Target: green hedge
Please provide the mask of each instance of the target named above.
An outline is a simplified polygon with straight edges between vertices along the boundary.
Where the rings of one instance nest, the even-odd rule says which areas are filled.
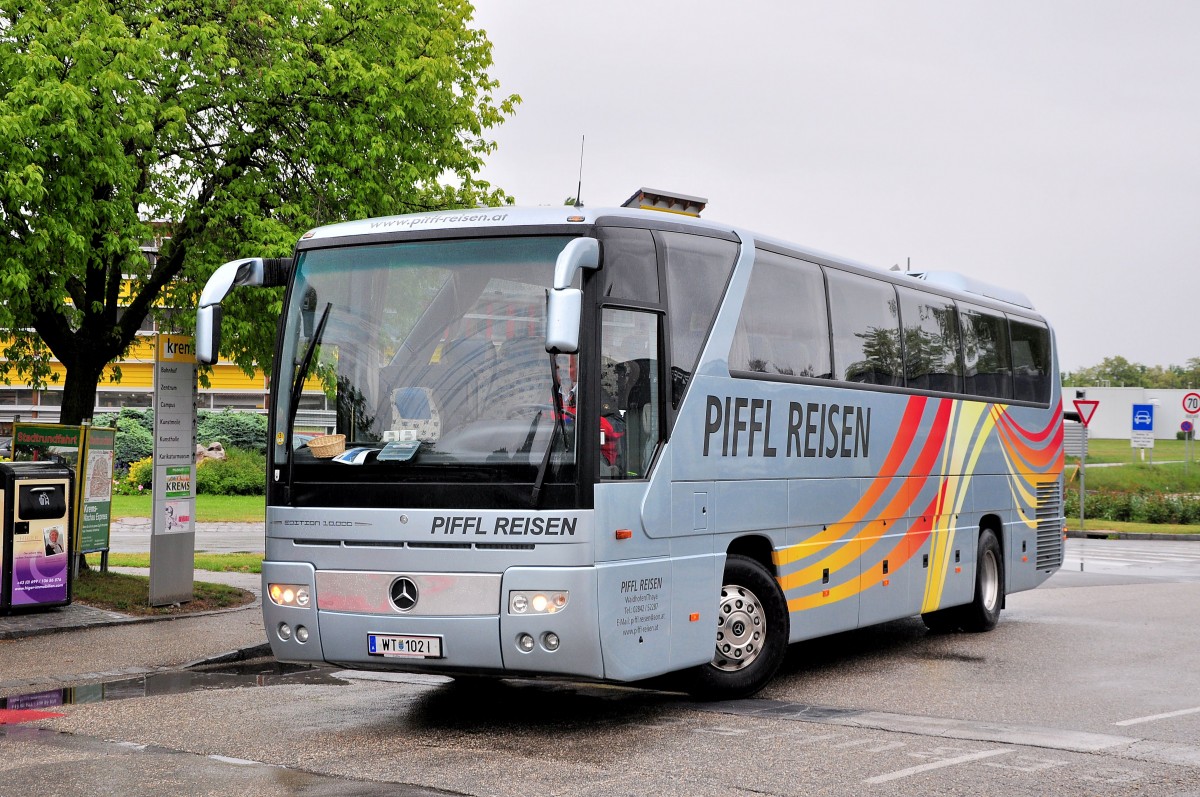
[[[1200,524],[1200,497],[1124,492],[1090,492],[1086,493],[1085,517],[1091,519],[1154,524]],[[1078,491],[1067,490],[1063,513],[1069,518],[1079,516],[1079,500]]]
[[[227,410],[216,412],[201,409],[197,414],[197,441],[204,446],[219,440],[226,449],[235,448],[256,452],[265,456],[267,444],[267,416],[258,413]],[[92,421],[94,426],[116,428],[115,457],[117,470],[124,471],[130,464],[153,455],[154,409],[123,408],[119,413],[97,414]]]
[[[236,448],[226,448],[226,460],[205,459],[197,467],[197,494],[228,495],[265,495],[266,466],[265,455],[256,451],[248,451]]]

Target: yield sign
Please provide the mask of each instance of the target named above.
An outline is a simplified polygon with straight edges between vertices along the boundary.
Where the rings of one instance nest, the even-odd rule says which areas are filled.
[[[1097,400],[1084,400],[1080,399],[1073,402],[1080,416],[1082,422],[1085,427],[1089,426],[1090,421],[1094,415],[1099,403]]]

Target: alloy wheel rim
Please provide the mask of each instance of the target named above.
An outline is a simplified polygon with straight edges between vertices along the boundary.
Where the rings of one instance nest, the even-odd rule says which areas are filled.
[[[716,647],[712,665],[721,671],[734,672],[749,666],[760,655],[766,636],[765,614],[761,603],[752,591],[737,585],[727,585],[722,588],[721,599],[718,612]]]

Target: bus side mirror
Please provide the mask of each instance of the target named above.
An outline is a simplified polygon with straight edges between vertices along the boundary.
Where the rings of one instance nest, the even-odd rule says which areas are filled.
[[[198,362],[202,364],[214,364],[219,354],[221,313],[219,304],[234,286],[257,286],[272,287],[286,285],[290,270],[290,261],[286,259],[247,258],[228,262],[219,267],[207,281],[201,293],[197,310],[195,342]]]
[[[550,290],[547,300],[546,351],[553,353],[568,354],[578,352],[579,334],[582,304],[582,290],[573,288]]]
[[[202,364],[212,364],[217,361],[220,345],[220,327],[221,309],[219,304],[197,308],[195,336],[196,354],[197,361]]]
[[[557,257],[555,266],[553,288],[549,293],[547,303],[546,351],[553,353],[574,353],[578,351],[582,300],[582,290],[571,287],[580,268],[597,269],[600,262],[600,242],[593,238],[583,237],[570,240]]]

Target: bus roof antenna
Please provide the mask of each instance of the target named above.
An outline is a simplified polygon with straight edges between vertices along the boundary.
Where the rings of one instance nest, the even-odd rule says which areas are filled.
[[[584,207],[581,198],[582,174],[583,166],[584,152],[586,136],[585,135],[581,135],[581,147],[579,173],[576,196],[575,198],[574,207],[579,208]]]

